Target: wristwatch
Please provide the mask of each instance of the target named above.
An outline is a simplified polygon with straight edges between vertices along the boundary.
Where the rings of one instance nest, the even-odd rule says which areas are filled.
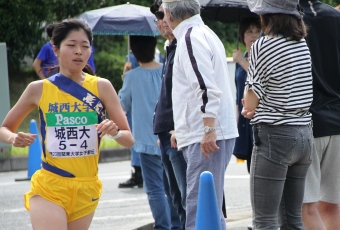
[[[123,134],[119,128],[117,134],[113,136],[109,134],[107,134],[108,137],[115,140],[116,139],[122,136]]]
[[[205,126],[204,129],[204,133],[207,134],[216,130],[216,128],[214,127]]]

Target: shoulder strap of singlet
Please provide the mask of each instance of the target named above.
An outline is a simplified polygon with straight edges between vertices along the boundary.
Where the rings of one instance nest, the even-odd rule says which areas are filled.
[[[81,101],[82,101],[92,109],[97,112],[99,120],[99,124],[101,121],[105,119],[105,109],[102,102],[101,101],[98,97],[88,90],[75,82],[72,80],[59,73],[58,73],[46,79],[48,80],[55,85],[60,89],[65,92],[71,95]]]

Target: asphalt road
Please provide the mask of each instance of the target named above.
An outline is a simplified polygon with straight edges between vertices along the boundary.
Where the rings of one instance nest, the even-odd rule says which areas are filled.
[[[136,188],[132,189],[118,189],[118,183],[127,180],[130,175],[130,161],[120,161],[122,162],[104,163],[99,164],[99,176],[103,183],[103,193],[90,228],[92,230],[128,230],[141,229],[146,230],[151,228],[153,221],[145,192],[141,189]],[[23,194],[29,189],[30,181],[24,181],[16,182],[15,179],[27,178],[27,171],[17,171],[15,172],[6,172],[0,173],[0,230],[27,230],[32,229],[29,218],[29,214],[24,207],[23,198]],[[251,222],[251,208],[249,194],[249,176],[247,172],[245,164],[237,164],[235,158],[232,159],[225,175],[225,190],[227,209],[227,225],[229,230],[237,230],[246,229]]]

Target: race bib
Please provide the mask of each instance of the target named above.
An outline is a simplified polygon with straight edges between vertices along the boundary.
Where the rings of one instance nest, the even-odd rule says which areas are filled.
[[[96,112],[61,112],[59,113],[46,113],[47,138],[46,147],[52,157],[64,158],[67,157],[80,157],[89,156],[97,154],[98,144],[97,131],[94,124],[97,124],[98,120]]]

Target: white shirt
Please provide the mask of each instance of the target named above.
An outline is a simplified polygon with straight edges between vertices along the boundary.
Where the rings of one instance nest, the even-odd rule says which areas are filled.
[[[235,114],[235,104],[231,92],[224,46],[215,33],[206,26],[199,15],[196,15],[183,21],[174,29],[173,33],[177,39],[177,48],[174,60],[173,73],[173,85],[172,94],[175,131],[177,143],[179,149],[202,140],[204,133],[204,129],[203,118],[215,118],[217,140],[230,139],[238,136]]]

